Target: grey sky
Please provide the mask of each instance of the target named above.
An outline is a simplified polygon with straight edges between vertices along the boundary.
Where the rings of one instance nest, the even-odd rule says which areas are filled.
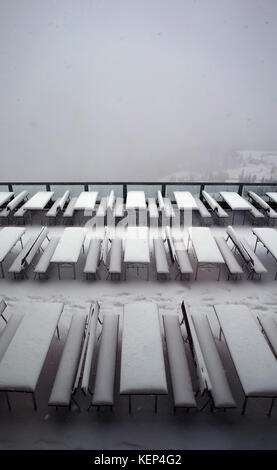
[[[191,155],[212,155],[215,148],[225,151],[231,148],[277,149],[276,119],[277,109],[277,0],[4,0],[0,0],[0,100],[1,106],[0,125],[1,179],[22,180],[97,180],[152,179],[182,164],[185,169]]]

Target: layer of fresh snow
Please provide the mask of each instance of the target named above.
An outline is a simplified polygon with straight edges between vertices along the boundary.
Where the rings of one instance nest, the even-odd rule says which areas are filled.
[[[54,192],[48,191],[42,191],[38,192],[32,197],[24,204],[24,209],[27,210],[43,210],[46,205],[52,197],[54,194]]]
[[[78,198],[74,206],[75,210],[93,210],[95,206],[97,198],[97,192],[89,191],[83,191],[78,197]]]
[[[19,227],[4,227],[0,232],[0,262],[2,262],[17,242],[18,242],[25,232],[25,228]]]
[[[63,234],[62,234],[51,260],[51,262],[56,263],[77,263],[83,244],[85,236],[84,229],[79,227],[69,227],[65,228]]]
[[[220,194],[230,207],[233,210],[249,210],[250,208],[248,201],[247,201],[241,197],[238,193],[229,191],[221,191]]]
[[[215,309],[226,341],[244,390],[245,394],[249,396],[277,396],[277,363],[261,331],[254,320],[252,314],[245,305],[215,305]]]
[[[224,260],[222,256],[214,238],[209,228],[207,227],[189,227],[190,236],[197,259],[198,263],[205,263],[224,264]]]
[[[162,394],[167,393],[167,387],[161,333],[158,314],[158,308],[154,303],[148,302],[140,302],[136,303],[130,303],[124,306],[121,363],[120,390],[120,394]]]
[[[126,204],[126,209],[141,209],[146,208],[146,204],[145,195],[144,191],[128,191],[127,195]]]

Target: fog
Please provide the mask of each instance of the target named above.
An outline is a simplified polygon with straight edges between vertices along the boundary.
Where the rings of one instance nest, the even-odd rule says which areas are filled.
[[[4,0],[0,0],[0,99],[1,105],[0,124],[1,180],[36,180],[69,181],[88,180],[92,181],[153,180],[175,171],[209,168],[217,159],[223,167],[225,159],[230,160],[237,149],[277,149],[276,121],[277,111],[277,0]]]

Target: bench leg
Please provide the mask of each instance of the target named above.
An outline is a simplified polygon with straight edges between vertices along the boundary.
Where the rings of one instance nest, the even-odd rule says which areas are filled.
[[[11,405],[9,399],[8,392],[5,392],[5,394],[8,406],[9,411],[13,410],[11,409]]]
[[[241,415],[244,415],[246,410],[248,398],[249,397],[245,397],[241,413]]]
[[[57,334],[58,339],[60,339],[60,334],[58,324],[56,328]]]
[[[271,414],[274,404],[275,400],[275,396],[274,398],[272,398],[271,404],[267,415],[270,416],[271,416]]]
[[[37,405],[36,400],[35,393],[32,393],[32,398],[33,402],[34,410],[37,411]]]

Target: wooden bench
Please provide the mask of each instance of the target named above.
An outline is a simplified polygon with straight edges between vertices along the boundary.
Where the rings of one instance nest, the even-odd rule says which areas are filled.
[[[174,242],[175,256],[176,263],[178,268],[178,272],[176,276],[176,279],[179,275],[182,281],[185,275],[187,279],[190,279],[190,276],[193,272],[193,270],[189,256],[188,251],[186,248],[183,240],[175,240]]]
[[[264,219],[264,216],[261,211],[260,211],[252,204],[248,201],[250,208],[248,212],[248,213],[252,218],[253,223],[254,221],[255,220],[259,220]]]
[[[229,216],[227,213],[220,205],[210,194],[205,191],[202,191],[202,195],[205,199],[207,203],[210,207],[215,215],[220,219],[228,218]]]
[[[53,255],[59,241],[59,237],[52,237],[40,258],[40,259],[34,269],[35,277],[36,278],[37,274],[40,280],[41,275],[46,275],[49,267],[52,256]]]
[[[80,376],[76,379],[75,383],[75,387],[79,386],[78,385],[78,380],[79,378],[81,389],[86,396],[88,391],[92,394],[90,387],[90,380],[92,372],[92,367],[94,363],[95,352],[97,339],[96,334],[98,321],[101,325],[102,323],[99,318],[99,313],[100,307],[98,302],[96,300],[93,310],[93,314],[90,319],[90,322],[88,326],[87,331],[85,350],[85,355],[83,359],[82,370],[82,374],[80,370]]]
[[[221,253],[226,264],[228,271],[228,281],[230,277],[230,276],[234,276],[237,280],[237,278],[242,276],[243,274],[243,270],[228,245],[224,237],[216,236],[214,236],[215,239]]]
[[[163,320],[168,357],[174,404],[174,411],[178,408],[182,407],[187,409],[188,412],[190,408],[194,408],[197,406],[193,390],[191,378],[188,363],[183,339],[177,315],[163,315]]]
[[[58,198],[47,212],[46,215],[48,217],[52,218],[56,218],[59,210],[60,208],[60,204],[61,198]]]
[[[175,241],[174,242],[171,234],[171,230],[169,226],[166,226],[165,232],[166,234],[166,238],[168,245],[169,252],[172,264],[176,263],[178,268],[178,272],[175,278],[180,276],[182,280],[185,275],[189,279],[191,274],[193,273],[193,269],[189,258],[188,251],[185,246],[184,242],[180,239]]]
[[[63,214],[63,217],[68,218],[72,218],[74,215],[75,205],[77,201],[78,197],[73,197],[69,202]]]
[[[229,385],[211,329],[207,316],[203,315],[194,315],[187,313],[183,302],[182,309],[187,330],[190,340],[190,345],[197,368],[198,378],[202,397],[206,391],[209,395],[209,399],[201,409],[203,410],[211,401],[211,411],[216,408],[224,409],[237,407]]]
[[[169,275],[169,268],[163,239],[160,237],[158,238],[154,238],[153,241],[154,253],[155,261],[157,276],[165,276]]]
[[[277,213],[273,208],[272,210],[271,206],[258,195],[254,192],[252,191],[248,191],[248,195],[250,199],[256,203],[264,212],[265,215],[270,219],[276,219],[277,217]]]
[[[249,271],[249,278],[253,278],[255,274],[261,278],[262,274],[267,272],[267,270],[261,262],[254,251],[249,245],[245,239],[240,239],[238,235],[232,226],[228,226],[227,231],[227,237],[226,241],[231,238],[235,248],[239,253],[243,259],[244,263],[247,267]]]
[[[111,240],[110,256],[109,267],[108,278],[110,275],[112,279],[113,276],[119,277],[119,280],[122,270],[122,239],[119,238],[115,238]]]
[[[93,406],[109,406],[113,409],[114,399],[114,384],[115,380],[116,358],[117,354],[118,334],[119,315],[115,314],[107,314],[103,316],[103,324],[98,355],[93,397],[89,409]]]
[[[96,239],[92,238],[90,242],[88,250],[84,269],[84,272],[86,275],[87,280],[90,274],[91,274],[96,278],[97,271],[100,261],[100,256],[102,239]]]
[[[54,382],[48,404],[50,406],[55,406],[57,410],[60,407],[69,407],[70,410],[72,400],[79,408],[78,404],[72,396],[72,392],[80,358],[82,345],[86,323],[87,315],[82,312],[78,312],[73,314],[64,347]]]

